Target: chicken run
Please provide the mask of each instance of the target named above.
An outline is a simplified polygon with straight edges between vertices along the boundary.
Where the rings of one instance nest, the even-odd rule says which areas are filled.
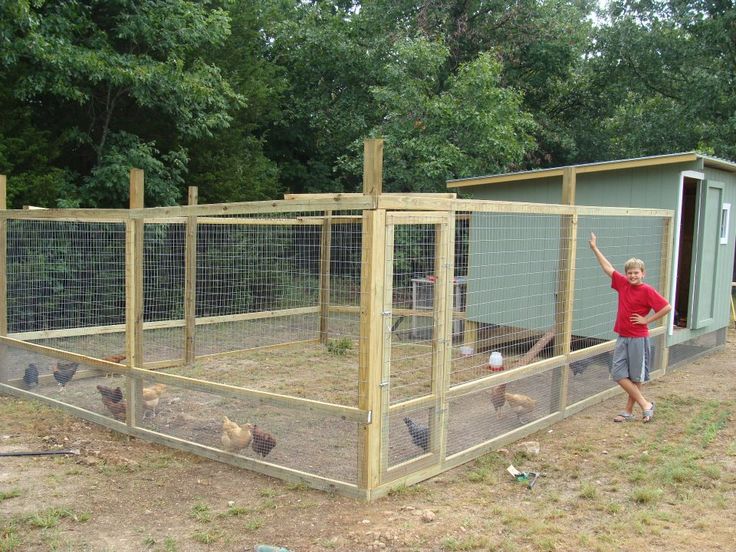
[[[672,213],[556,205],[535,205],[459,199],[453,194],[382,195],[370,170],[365,194],[294,195],[278,201],[198,206],[192,189],[189,206],[143,209],[142,172],[131,172],[131,210],[0,210],[0,290],[7,299],[0,311],[0,391],[41,400],[112,429],[290,481],[369,500],[433,476],[554,423],[618,392],[607,369],[612,347],[609,319],[598,321],[602,308],[588,309],[583,300],[606,292],[606,281],[584,262],[586,232],[594,227],[600,237],[629,228],[632,236],[668,233]],[[669,258],[665,240],[650,240],[645,251],[663,285]],[[664,373],[663,329],[652,330],[657,353],[655,377]],[[502,353],[506,369],[497,372],[488,365],[490,352]]]

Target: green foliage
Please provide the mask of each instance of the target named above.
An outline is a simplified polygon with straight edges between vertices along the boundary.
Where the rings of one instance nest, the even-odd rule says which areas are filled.
[[[344,356],[353,349],[353,344],[351,339],[346,337],[341,338],[328,340],[326,346],[329,353],[333,355],[340,356]]]

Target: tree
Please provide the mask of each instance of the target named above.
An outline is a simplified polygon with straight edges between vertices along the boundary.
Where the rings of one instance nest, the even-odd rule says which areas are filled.
[[[606,155],[625,156],[639,156],[697,149],[725,157],[736,158],[736,103],[731,84],[736,76],[736,54],[733,45],[736,40],[736,7],[730,2],[692,0],[678,1],[636,2],[618,0],[610,4],[607,13],[608,23],[601,27],[596,38],[597,51],[590,61],[591,80],[600,92],[600,99],[593,108],[603,123],[591,137],[596,149]]]
[[[208,3],[183,0],[53,0],[45,2],[7,2],[3,4],[0,36],[6,45],[0,53],[0,68],[4,82],[12,83],[13,96],[23,105],[33,106],[34,128],[60,136],[60,154],[49,162],[59,169],[78,176],[76,194],[64,199],[66,204],[121,206],[127,204],[127,179],[110,184],[106,179],[121,167],[129,168],[136,161],[154,172],[147,177],[159,180],[147,199],[151,204],[172,203],[179,195],[182,175],[186,170],[187,153],[181,146],[182,139],[211,136],[213,132],[228,125],[231,118],[229,111],[241,101],[215,65],[206,63],[198,54],[199,49],[223,42],[229,33],[227,12]]]

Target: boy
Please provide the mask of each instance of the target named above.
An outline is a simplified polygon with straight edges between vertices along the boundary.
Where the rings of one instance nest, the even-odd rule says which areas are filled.
[[[625,263],[625,276],[616,271],[598,248],[596,235],[592,231],[589,243],[602,269],[611,279],[611,287],[618,292],[618,307],[614,330],[618,335],[614,351],[611,376],[629,394],[625,410],[614,418],[615,423],[634,420],[633,409],[636,402],[643,409],[643,422],[650,422],[654,417],[655,404],[646,399],[641,392],[642,384],[650,379],[649,372],[650,350],[648,324],[660,319],[671,311],[671,306],[654,288],[643,282],[645,271],[644,261],[632,258]]]

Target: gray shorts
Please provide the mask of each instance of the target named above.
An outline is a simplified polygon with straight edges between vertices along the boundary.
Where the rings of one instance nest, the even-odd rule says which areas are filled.
[[[650,376],[649,372],[651,357],[651,349],[649,337],[618,337],[615,346],[610,374],[612,379],[617,382],[622,379],[627,378],[636,383],[643,383],[650,380]]]

